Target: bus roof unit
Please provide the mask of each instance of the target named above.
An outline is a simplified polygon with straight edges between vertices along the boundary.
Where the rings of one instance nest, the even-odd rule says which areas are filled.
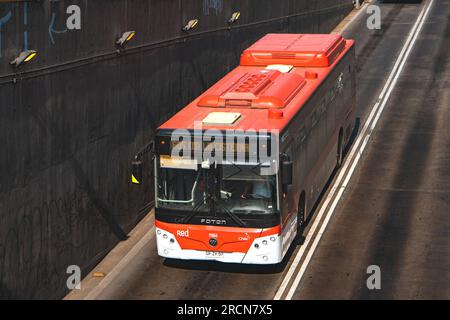
[[[226,82],[210,91],[207,95],[203,96],[198,102],[198,106],[205,107],[246,107],[266,109],[273,108],[284,108],[305,84],[306,80],[300,75],[293,73],[282,73],[276,70],[265,70],[264,73],[252,71],[248,72],[243,71],[235,73],[233,77]]]
[[[242,53],[241,60],[241,66],[264,66],[278,64],[292,65],[295,67],[329,67],[336,59],[345,48],[345,40],[341,35],[329,34],[268,34]]]

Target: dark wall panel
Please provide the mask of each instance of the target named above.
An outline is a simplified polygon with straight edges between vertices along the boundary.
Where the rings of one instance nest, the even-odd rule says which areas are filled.
[[[154,195],[150,169],[142,188],[134,188],[129,184],[130,161],[137,150],[152,138],[152,131],[161,123],[238,64],[240,52],[267,32],[329,32],[352,7],[352,1],[270,0],[62,0],[0,3],[0,195],[0,298],[61,298],[66,292],[66,267],[78,264],[86,274],[97,261],[131,229],[147,211]],[[24,48],[35,49],[39,54],[36,60],[20,69],[13,69],[8,62]],[[81,30],[66,30],[66,7],[75,3],[81,8]],[[137,37],[123,53],[117,54],[114,39],[126,30],[137,30]],[[188,34],[180,30],[192,18],[200,19],[199,27]],[[226,22],[234,11],[241,11],[242,17],[231,29]]]

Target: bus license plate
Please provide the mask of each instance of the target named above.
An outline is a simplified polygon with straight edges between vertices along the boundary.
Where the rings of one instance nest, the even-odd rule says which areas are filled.
[[[206,250],[205,254],[207,258],[219,258],[224,257],[224,252],[207,251]]]

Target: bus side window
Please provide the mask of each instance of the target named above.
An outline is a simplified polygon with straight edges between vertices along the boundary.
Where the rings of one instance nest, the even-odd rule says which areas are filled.
[[[326,105],[324,100],[322,100],[319,107],[319,112],[321,116],[325,113],[326,109]]]
[[[282,210],[282,218],[284,222],[289,216],[289,214],[295,210],[294,207],[295,207],[293,199],[293,191],[295,187],[294,187],[297,179],[294,174],[293,184],[291,185],[285,186],[281,186],[282,189],[282,193],[286,195],[285,196],[286,198],[282,200],[282,205],[284,208],[284,210]],[[287,155],[290,160],[296,162],[294,157],[293,150],[293,146],[292,144],[283,152]]]
[[[304,127],[302,128],[301,128],[299,132],[299,136],[298,141],[299,139],[299,145],[302,145],[306,139],[306,131]]]
[[[344,87],[345,81],[344,73],[341,73],[339,77],[338,76],[337,88],[339,93],[341,93],[342,92]]]
[[[328,103],[332,103],[333,102],[335,98],[335,94],[334,87],[332,87],[328,95]]]
[[[316,109],[315,111],[313,111],[311,119],[312,127],[313,127],[317,124],[318,120],[318,117]]]
[[[302,127],[299,131],[296,138],[295,143],[296,144],[295,153],[304,152],[304,144],[306,140],[306,132],[305,127]]]
[[[341,72],[338,77],[334,86],[334,88],[335,94],[338,99],[336,102],[337,106],[337,113],[341,116],[342,116],[342,112],[344,112],[345,104],[345,93],[344,89],[345,81],[344,73],[342,72]]]

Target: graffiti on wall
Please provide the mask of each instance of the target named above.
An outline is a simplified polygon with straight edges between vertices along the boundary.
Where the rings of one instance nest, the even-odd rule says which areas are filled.
[[[89,213],[95,209],[90,206],[85,194],[79,190],[65,197],[55,199],[37,206],[31,206],[24,204],[13,212],[3,212],[5,217],[15,217],[13,221],[8,221],[7,225],[3,226],[0,241],[0,299],[29,298],[43,298],[47,297],[46,288],[60,288],[60,295],[64,290],[63,282],[67,265],[74,264],[73,257],[87,253],[92,245],[89,240],[91,232],[100,232],[105,226],[93,215]],[[88,260],[81,256],[79,261]]]
[[[203,13],[206,15],[215,14],[213,15],[218,15],[223,11],[224,3],[223,5],[223,0],[203,0]]]
[[[2,56],[2,26],[8,22],[10,20],[12,16],[12,12],[10,10],[9,12],[4,15],[5,16],[0,17],[0,59]]]
[[[6,36],[3,31],[9,22],[14,21],[14,17],[19,18],[22,23],[23,32],[22,35],[22,43],[15,45],[26,50],[30,49],[30,32],[39,32],[40,30],[33,29],[33,27],[30,22],[30,7],[28,2],[24,2],[23,4],[19,4],[9,8],[7,5],[0,6],[0,58],[2,57],[4,46],[3,42]],[[57,12],[51,12],[51,17],[48,23],[48,33],[49,37],[48,40],[51,44],[55,44],[55,35],[63,34],[69,31],[74,31],[81,30],[82,23],[81,16],[81,8],[77,5],[68,5],[65,11],[65,14],[63,18],[65,23],[61,28],[57,28],[55,25],[57,18]]]

